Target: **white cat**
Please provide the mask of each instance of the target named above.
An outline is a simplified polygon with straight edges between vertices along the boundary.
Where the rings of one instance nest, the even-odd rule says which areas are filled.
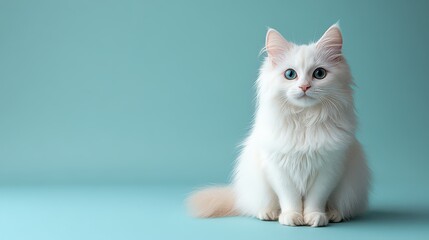
[[[256,217],[262,220],[277,220],[284,225],[295,226],[299,225],[324,226],[330,222],[337,222],[349,219],[364,212],[367,204],[370,175],[361,146],[355,137],[356,119],[353,100],[352,79],[348,65],[342,54],[342,35],[338,24],[334,24],[324,34],[318,42],[307,45],[296,45],[286,40],[274,28],[267,31],[265,51],[268,55],[262,65],[257,83],[257,108],[252,130],[243,145],[242,151],[237,161],[232,184],[226,187],[211,187],[194,193],[188,200],[190,210],[193,215],[199,217],[216,217],[232,215],[244,215]]]

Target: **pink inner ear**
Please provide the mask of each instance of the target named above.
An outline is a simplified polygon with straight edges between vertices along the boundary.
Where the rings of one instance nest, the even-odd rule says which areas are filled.
[[[316,45],[318,49],[324,50],[328,56],[329,60],[336,61],[341,60],[342,58],[342,35],[340,30],[338,26],[335,24],[329,28],[319,40]]]
[[[287,41],[280,33],[273,29],[269,29],[267,33],[266,40],[266,48],[268,55],[268,56],[274,65],[275,65],[280,62],[284,55],[286,51],[290,49],[293,45]]]

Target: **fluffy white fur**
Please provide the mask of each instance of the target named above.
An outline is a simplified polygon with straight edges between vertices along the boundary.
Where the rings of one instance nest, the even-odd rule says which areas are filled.
[[[194,193],[189,199],[189,206],[192,214],[198,217],[214,217],[232,215],[244,215],[256,217],[262,220],[277,220],[284,225],[295,226],[299,225],[324,226],[330,222],[337,222],[349,219],[364,212],[366,208],[370,175],[361,146],[355,137],[356,121],[352,92],[352,79],[348,65],[342,54],[342,37],[339,27],[336,23],[328,29],[318,42],[307,45],[296,45],[287,41],[277,31],[270,29],[267,34],[265,49],[268,55],[261,68],[257,84],[257,107],[253,127],[244,145],[236,164],[233,181],[230,186],[221,188],[210,188]],[[313,71],[320,66],[328,71],[326,77],[320,80],[313,77]],[[287,80],[284,76],[284,71],[291,68],[297,72],[297,79]],[[304,84],[311,86],[305,93],[301,88]]]

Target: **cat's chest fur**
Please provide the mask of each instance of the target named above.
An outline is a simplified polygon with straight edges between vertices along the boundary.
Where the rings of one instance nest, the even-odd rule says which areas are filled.
[[[310,124],[304,121],[288,121],[281,125],[266,128],[262,137],[264,151],[269,162],[276,165],[294,182],[301,194],[305,194],[321,167],[332,167],[340,161],[342,155],[353,135],[339,127],[338,123],[332,121]]]
[[[305,121],[295,121],[291,120],[277,125],[266,126],[259,132],[260,142],[265,148],[271,152],[276,152],[276,154],[292,156],[310,158],[317,157],[317,155],[342,149],[350,141],[353,136],[353,132],[344,129],[341,123],[330,121],[326,121],[319,123],[309,124]]]

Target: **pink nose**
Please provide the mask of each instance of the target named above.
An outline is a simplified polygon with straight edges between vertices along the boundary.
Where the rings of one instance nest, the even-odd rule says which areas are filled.
[[[300,88],[305,92],[312,86],[308,84],[304,85],[302,85],[298,87]]]

